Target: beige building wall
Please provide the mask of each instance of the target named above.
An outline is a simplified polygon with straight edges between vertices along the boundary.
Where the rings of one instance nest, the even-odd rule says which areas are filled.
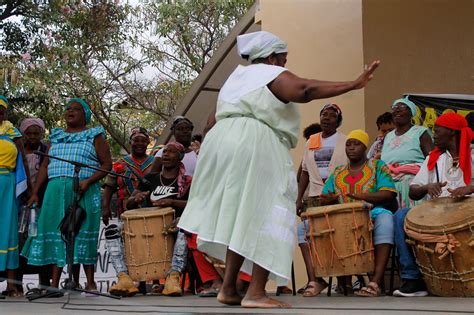
[[[273,33],[280,37],[288,43],[289,49],[287,68],[298,76],[314,79],[337,81],[353,80],[360,74],[364,67],[362,23],[362,0],[346,0],[342,1],[330,0],[260,0],[260,7],[256,15],[256,22],[261,24],[262,29]],[[353,129],[365,129],[364,102],[364,90],[359,90],[334,98],[316,101],[300,105],[301,121],[301,130],[306,126],[315,122],[319,122],[319,112],[323,105],[329,102],[334,102],[341,106],[343,113],[343,123],[340,129],[344,134]],[[304,285],[307,279],[305,269],[299,249],[295,252],[295,267],[297,287]],[[296,170],[299,165],[302,155],[304,146],[304,139],[301,135],[296,149],[292,151]]]
[[[363,0],[363,24],[364,60],[368,62],[375,58],[380,58],[382,63],[376,74],[376,78],[370,88],[366,90],[365,99],[366,124],[371,135],[375,135],[376,131],[375,119],[378,115],[389,110],[392,101],[399,98],[405,93],[447,93],[474,94],[474,0]]]

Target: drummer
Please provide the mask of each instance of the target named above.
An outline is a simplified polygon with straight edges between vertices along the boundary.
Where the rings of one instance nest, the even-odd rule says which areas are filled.
[[[375,205],[371,211],[371,218],[374,223],[375,267],[372,278],[368,285],[354,294],[365,297],[376,297],[382,295],[381,285],[383,281],[385,268],[394,242],[393,231],[393,213],[397,209],[395,185],[386,164],[382,160],[368,159],[366,153],[369,142],[369,135],[364,130],[353,130],[347,136],[345,150],[349,163],[335,168],[326,182],[321,197],[324,204],[330,204],[335,202],[346,203],[362,200]]]
[[[471,179],[471,152],[470,145],[472,133],[465,118],[457,113],[447,113],[442,115],[435,121],[434,132],[434,142],[436,147],[425,160],[410,186],[409,197],[414,200],[429,199],[450,196],[456,198],[466,196],[474,192],[474,187],[470,185]],[[405,242],[404,221],[409,209],[400,209],[395,215],[395,242],[399,255],[402,284],[400,288],[394,291],[393,296],[409,297],[426,296],[428,293],[412,253]]]

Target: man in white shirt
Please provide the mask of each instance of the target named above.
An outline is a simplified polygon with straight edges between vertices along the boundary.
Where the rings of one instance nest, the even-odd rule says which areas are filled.
[[[436,147],[426,158],[417,174],[410,185],[410,198],[414,200],[429,199],[441,197],[448,197],[459,198],[474,193],[474,186],[470,186],[471,178],[471,150],[470,145],[472,133],[465,118],[457,113],[447,113],[442,115],[436,120],[434,130],[434,142]],[[405,297],[426,296],[428,293],[411,251],[405,241],[404,221],[409,209],[401,209],[395,213],[395,241],[399,255],[400,271],[402,282],[400,289],[394,291],[393,295]]]

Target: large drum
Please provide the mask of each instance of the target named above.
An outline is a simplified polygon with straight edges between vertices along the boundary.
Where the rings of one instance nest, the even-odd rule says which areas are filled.
[[[124,224],[123,233],[126,261],[130,277],[135,281],[142,281],[155,280],[165,278],[171,266],[174,243],[174,236],[167,231],[172,224],[174,219],[174,210],[171,208],[160,208],[152,207],[150,208],[143,208],[124,212],[121,217]]]
[[[374,270],[373,226],[370,218],[369,211],[372,205],[362,202],[349,203],[336,205],[309,208],[302,216],[307,218],[306,229],[313,261],[314,270],[317,277],[322,277],[352,275],[370,272]]]
[[[419,266],[430,293],[440,296],[474,297],[474,198],[466,198],[459,200],[446,197],[425,202],[415,207],[408,212],[405,221],[405,228],[408,238],[407,242],[413,247],[418,266]]]

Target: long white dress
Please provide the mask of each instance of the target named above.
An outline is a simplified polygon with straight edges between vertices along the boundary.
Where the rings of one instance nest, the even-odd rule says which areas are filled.
[[[283,103],[272,94],[266,85],[287,69],[281,67],[262,64],[239,66],[230,76],[222,88],[217,103],[216,124],[207,135],[200,151],[187,206],[180,220],[179,227],[187,231],[198,235],[198,249],[224,261],[227,247],[246,258],[241,270],[251,274],[253,262],[270,271],[270,277],[276,280],[279,285],[286,284],[289,278],[296,239],[296,224],[295,205],[297,186],[289,149],[296,145],[300,121],[298,111],[294,103]]]

